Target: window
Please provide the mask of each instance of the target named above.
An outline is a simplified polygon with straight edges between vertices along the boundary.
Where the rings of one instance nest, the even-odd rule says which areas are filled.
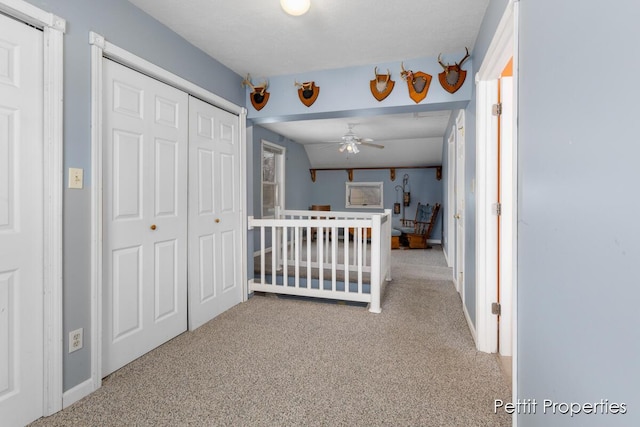
[[[284,209],[284,174],[285,148],[270,143],[266,141],[262,141],[262,157],[261,180],[262,188],[261,192],[262,214],[262,218],[274,217],[276,208]]]
[[[383,208],[383,182],[362,182],[358,183],[346,182],[346,208]]]

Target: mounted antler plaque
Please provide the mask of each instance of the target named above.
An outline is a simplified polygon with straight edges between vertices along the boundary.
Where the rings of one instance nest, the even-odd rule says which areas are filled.
[[[315,102],[319,94],[320,88],[314,84],[316,82],[310,82],[298,83],[297,81],[293,84],[298,87],[299,87],[298,92],[299,98],[303,104],[309,107]]]
[[[425,99],[431,82],[432,76],[423,72],[415,72],[405,69],[402,62],[401,67],[401,77],[407,82],[410,98],[416,103],[418,103]]]
[[[241,84],[245,86],[249,86],[252,90],[250,96],[250,100],[254,108],[259,111],[266,105],[269,99],[270,94],[266,91],[268,84],[267,79],[260,85],[253,85],[251,81],[251,77],[249,73],[247,75]]]
[[[463,85],[466,77],[467,71],[461,69],[462,64],[468,59],[470,55],[467,47],[466,50],[466,54],[459,62],[452,65],[443,63],[440,58],[441,54],[438,57],[438,63],[443,67],[443,72],[438,74],[440,84],[447,92],[454,93]]]
[[[370,87],[373,97],[379,101],[384,100],[392,91],[396,82],[390,79],[390,71],[388,70],[387,74],[377,74],[377,66],[374,71],[375,79],[370,81]]]

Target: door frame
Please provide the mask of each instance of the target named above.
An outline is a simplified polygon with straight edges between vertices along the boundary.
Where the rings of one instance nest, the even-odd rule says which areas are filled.
[[[459,294],[461,291],[457,283],[455,268],[455,215],[454,209],[455,205],[455,124],[447,141],[447,181],[448,185],[447,198],[447,236],[446,240],[447,242],[445,254],[447,265],[454,270],[452,274],[454,283]]]
[[[477,188],[476,201],[476,278],[478,350],[493,353],[497,352],[497,317],[491,313],[491,303],[495,301],[495,295],[497,275],[497,223],[492,212],[492,206],[496,199],[496,195],[497,169],[497,156],[495,144],[498,129],[497,120],[492,114],[491,105],[496,102],[498,79],[509,59],[513,57],[513,79],[514,80],[512,130],[513,151],[511,160],[513,166],[511,203],[502,209],[512,209],[514,226],[512,234],[512,299],[511,303],[512,323],[512,397],[515,401],[517,394],[518,373],[517,366],[518,354],[517,347],[517,239],[518,173],[517,168],[518,148],[518,32],[519,4],[517,0],[509,0],[484,59],[475,77],[477,88],[476,169]],[[514,412],[513,423],[517,426],[517,418]]]
[[[462,218],[456,218],[455,225],[455,238],[456,246],[454,268],[454,273],[456,286],[459,290],[461,296],[463,311],[473,337],[476,341],[476,332],[467,309],[466,302],[466,288],[465,284],[466,276],[466,247],[465,243],[466,227],[466,142],[465,134],[466,120],[465,110],[461,109],[458,113],[454,125],[455,141],[455,181],[456,191],[455,196],[456,216],[462,211]],[[462,147],[462,160],[459,156],[459,147]],[[462,233],[458,233],[458,228],[462,228]],[[461,200],[461,206],[458,206],[458,200]]]
[[[91,122],[92,126],[91,141],[92,152],[91,191],[91,362],[91,377],[81,385],[74,398],[78,400],[101,387],[102,377],[101,371],[102,361],[102,296],[103,282],[102,249],[103,169],[103,140],[102,136],[103,108],[103,58],[110,59],[172,86],[215,106],[238,116],[239,125],[240,163],[239,177],[240,181],[240,209],[242,234],[241,249],[242,253],[241,278],[243,289],[243,301],[247,300],[247,256],[246,252],[247,228],[246,201],[246,120],[247,110],[172,73],[132,53],[109,42],[102,35],[90,31],[89,40],[91,47]]]
[[[43,362],[43,409],[45,417],[62,409],[63,387],[63,341],[62,270],[63,237],[62,232],[63,178],[63,37],[66,30],[66,20],[21,0],[0,0],[0,11],[8,16],[30,24],[43,31],[43,80],[44,84],[43,101],[43,154],[44,158],[43,183],[43,226],[43,296],[44,300],[43,313]]]

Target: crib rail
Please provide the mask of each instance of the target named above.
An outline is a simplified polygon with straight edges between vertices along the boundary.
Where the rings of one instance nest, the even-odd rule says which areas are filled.
[[[354,212],[285,210],[277,213],[275,219],[257,219],[249,217],[248,225],[258,236],[257,256],[255,260],[258,274],[248,281],[250,291],[267,292],[369,303],[369,311],[377,313],[381,312],[381,298],[384,282],[390,280],[390,260],[391,214],[390,210],[377,214]]]

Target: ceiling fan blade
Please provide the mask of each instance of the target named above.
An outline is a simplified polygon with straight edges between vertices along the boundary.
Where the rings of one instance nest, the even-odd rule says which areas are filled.
[[[359,143],[362,145],[369,146],[375,148],[384,149],[384,145],[369,143],[371,142],[363,142]]]
[[[373,142],[374,140],[370,138],[358,138],[358,142]]]
[[[313,146],[330,145],[334,145],[337,143],[342,143],[342,141],[322,141],[318,142],[309,142],[302,144],[304,145]]]

